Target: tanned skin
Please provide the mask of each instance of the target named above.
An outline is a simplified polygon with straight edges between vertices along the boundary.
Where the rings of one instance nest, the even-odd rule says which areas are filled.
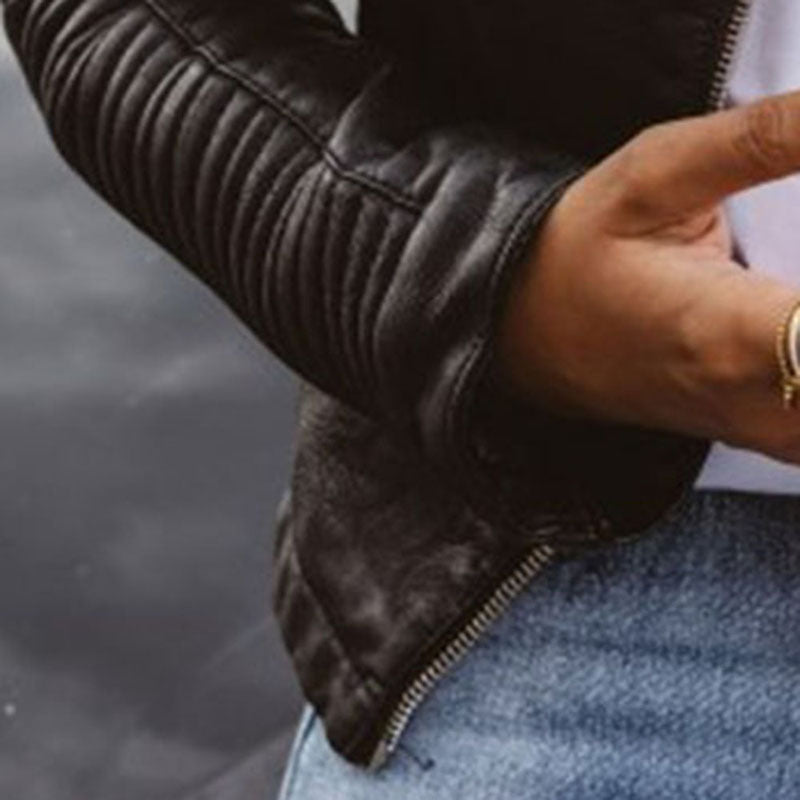
[[[561,415],[623,422],[703,436],[800,465],[800,410],[788,412],[782,407],[775,344],[777,326],[800,296],[800,290],[737,264],[721,203],[729,195],[800,170],[800,92],[791,92],[741,107],[650,127],[573,183],[546,217],[534,248],[516,274],[501,318],[498,360],[500,378],[511,392]]]

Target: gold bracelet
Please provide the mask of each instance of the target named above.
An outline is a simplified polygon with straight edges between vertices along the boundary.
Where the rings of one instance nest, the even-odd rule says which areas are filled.
[[[795,406],[795,402],[800,391],[800,373],[795,370],[792,365],[798,362],[796,350],[796,338],[793,342],[792,334],[796,334],[798,319],[800,312],[800,301],[796,301],[789,310],[777,328],[776,345],[776,352],[780,373],[780,388],[783,406],[784,410],[790,410]]]

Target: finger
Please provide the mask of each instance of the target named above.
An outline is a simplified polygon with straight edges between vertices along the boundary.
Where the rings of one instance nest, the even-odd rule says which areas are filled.
[[[785,177],[800,170],[800,90],[786,94],[771,96],[755,103],[699,117],[694,117],[658,125],[645,130],[611,160],[618,190],[624,195],[628,210],[655,223],[666,222],[715,206],[727,196],[762,183]]]

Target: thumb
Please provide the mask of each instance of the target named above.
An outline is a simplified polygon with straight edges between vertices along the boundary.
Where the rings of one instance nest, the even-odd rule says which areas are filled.
[[[637,222],[655,226],[708,210],[730,195],[759,184],[787,176],[800,170],[800,90],[789,93],[771,96],[748,105],[709,114],[656,125],[645,130],[610,158],[608,166],[616,167],[606,177],[611,178],[625,213],[634,216]]]

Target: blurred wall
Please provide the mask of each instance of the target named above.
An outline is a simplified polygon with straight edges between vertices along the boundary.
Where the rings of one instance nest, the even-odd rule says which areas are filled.
[[[205,288],[101,202],[58,158],[0,34],[0,548],[0,797],[18,800],[202,800],[268,800],[273,796],[301,701],[269,608],[272,518],[288,474],[293,432],[294,379]]]

